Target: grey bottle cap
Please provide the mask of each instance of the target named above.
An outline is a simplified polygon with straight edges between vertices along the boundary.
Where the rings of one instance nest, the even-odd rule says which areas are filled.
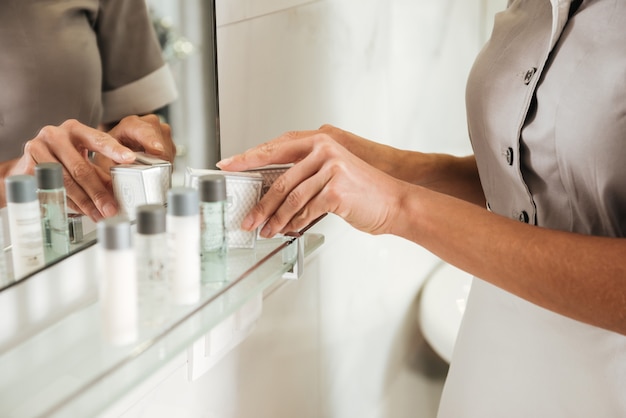
[[[130,221],[125,216],[117,216],[105,219],[98,222],[98,243],[104,248],[110,250],[120,250],[130,248],[132,247]]]
[[[47,190],[54,189],[59,189],[64,187],[62,166],[60,163],[52,162],[48,162],[44,163],[40,163],[35,166],[35,173],[39,189]]]
[[[175,216],[189,216],[199,214],[199,202],[198,191],[195,189],[187,187],[175,187],[168,190],[168,208],[167,210],[168,214]]]
[[[6,198],[7,202],[16,203],[25,203],[37,200],[37,188],[35,176],[25,175],[16,175],[5,178],[6,194]]]
[[[136,223],[137,233],[145,235],[152,235],[164,233],[166,232],[166,210],[163,205],[153,204],[143,205],[136,208]]]
[[[199,178],[199,186],[200,200],[203,202],[218,202],[226,200],[226,184],[225,177],[221,175],[206,175]]]

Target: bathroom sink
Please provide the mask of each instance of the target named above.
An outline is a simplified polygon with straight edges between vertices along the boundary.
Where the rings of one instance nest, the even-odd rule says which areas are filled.
[[[442,359],[449,363],[451,359],[454,346],[464,312],[472,281],[472,275],[442,261],[432,272],[423,285],[420,298],[418,321],[424,337],[427,342]]]

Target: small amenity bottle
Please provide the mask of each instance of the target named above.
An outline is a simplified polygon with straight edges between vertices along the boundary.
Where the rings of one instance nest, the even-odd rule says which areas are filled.
[[[44,246],[52,252],[51,259],[69,253],[69,233],[66,200],[66,192],[64,186],[62,165],[59,163],[50,162],[37,164],[35,170],[38,187],[37,193],[39,201],[41,213],[41,219],[44,242]]]
[[[5,178],[7,209],[9,224],[9,231],[12,249],[12,254],[14,277],[18,279],[44,266],[45,262],[39,203],[37,196],[36,177],[27,175],[16,175]]]
[[[136,208],[136,231],[134,244],[136,256],[138,280],[142,282],[165,283],[167,272],[167,253],[166,216],[166,210],[163,205],[155,204],[143,205]]]
[[[167,274],[168,247],[166,229],[166,210],[164,206],[159,204],[140,205],[135,209],[136,219],[136,229],[134,245],[137,268],[138,292],[140,310],[142,314],[139,322],[143,325],[161,325],[169,313],[169,292]]]
[[[170,282],[174,303],[183,305],[196,303],[200,297],[200,227],[198,190],[187,187],[174,187],[168,191],[168,201],[166,221],[169,257],[168,264]]]
[[[226,280],[226,262],[225,258],[227,247],[225,223],[226,197],[226,182],[224,176],[220,175],[209,175],[199,178],[200,211],[201,251],[201,265],[203,281],[212,282],[220,282]]]
[[[100,285],[101,320],[103,335],[106,341],[114,345],[123,345],[131,343],[137,339],[138,318],[137,285],[135,265],[135,256],[132,244],[130,221],[121,215],[99,221],[97,225],[99,261],[102,275]]]

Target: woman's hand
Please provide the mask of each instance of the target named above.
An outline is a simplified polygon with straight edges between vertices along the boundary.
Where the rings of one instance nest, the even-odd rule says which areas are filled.
[[[112,163],[132,163],[135,159],[133,151],[144,151],[170,161],[174,159],[175,151],[169,126],[160,122],[155,115],[141,116],[133,116],[125,118],[107,133],[84,125],[75,120],[69,120],[58,126],[47,126],[41,129],[37,136],[26,143],[23,154],[4,175],[8,176],[18,174],[33,174],[35,165],[42,162],[60,162],[64,168],[64,183],[66,188],[69,207],[87,215],[96,220],[117,214],[118,207],[112,192],[111,178],[108,169]],[[96,152],[98,156],[93,162],[87,157],[90,151]]]
[[[486,203],[475,160],[473,155],[461,157],[445,154],[420,152],[403,150],[369,140],[331,125],[326,124],[316,131],[306,131],[286,133],[279,140],[290,140],[324,133],[349,151],[368,164],[401,181],[426,187],[432,190],[451,195],[484,207]]]
[[[396,179],[362,160],[324,131],[290,133],[217,164],[224,170],[239,171],[271,164],[296,163],[286,173],[279,177],[264,197],[245,219],[242,227],[252,230],[269,218],[262,235],[268,237],[276,233],[298,230],[325,212],[335,213],[357,228],[370,233],[390,233],[410,240],[457,267],[540,306],[571,318],[626,335],[626,257],[626,239],[598,237],[553,230],[523,223],[488,211],[479,201],[484,197],[475,185],[479,183],[473,158],[454,159],[437,157],[431,171],[444,187],[414,184]],[[475,199],[463,199],[463,193],[443,193],[469,186],[475,190],[471,194]],[[419,154],[409,157],[413,170],[425,160]]]
[[[382,172],[359,158],[322,129],[318,131],[292,132],[233,157],[220,161],[217,166],[226,171],[241,171],[272,164],[296,163],[275,181],[270,189],[242,222],[242,229],[253,230],[267,220],[261,232],[263,237],[270,237],[276,234],[300,229],[322,214],[328,212],[337,214],[358,229],[375,234],[387,233],[394,218],[394,212],[408,185]]]
[[[169,125],[161,122],[157,115],[146,115],[144,116],[130,116],[123,119],[116,125],[110,129],[108,133],[123,145],[134,151],[142,151],[168,161],[173,162],[176,154],[176,149],[171,136],[171,129]]]
[[[410,181],[410,178],[404,178],[404,174],[397,170],[403,168],[399,162],[407,153],[396,148],[363,138],[353,133],[328,124],[323,124],[318,130],[312,131],[295,131],[287,133],[276,139],[280,141],[296,139],[312,136],[318,134],[324,134],[329,137],[368,164],[388,174],[405,181]],[[410,165],[415,165],[413,160]],[[411,172],[412,176],[416,173]],[[421,153],[419,157],[424,156]]]

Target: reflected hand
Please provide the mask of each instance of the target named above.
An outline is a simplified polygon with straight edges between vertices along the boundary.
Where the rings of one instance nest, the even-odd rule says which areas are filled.
[[[275,181],[269,190],[243,221],[242,229],[253,230],[267,220],[261,235],[269,238],[277,233],[299,230],[322,214],[330,212],[340,216],[356,228],[373,234],[388,233],[399,202],[409,185],[386,174],[357,157],[325,131],[321,130],[288,133],[276,139],[218,163],[219,168],[230,171],[241,171],[272,164],[296,163]]]
[[[160,123],[155,115],[141,117],[133,116],[124,119],[108,133],[86,126],[75,120],[69,120],[58,126],[47,126],[41,129],[37,136],[26,143],[23,154],[5,175],[26,174],[33,174],[35,165],[42,162],[60,162],[64,168],[64,183],[66,188],[69,207],[92,218],[94,221],[117,214],[118,207],[112,192],[111,178],[108,169],[112,163],[132,163],[135,159],[134,150],[147,152],[171,161],[174,157],[175,149],[171,139],[169,126]],[[99,156],[94,162],[90,161],[88,157],[89,150],[96,152]]]
[[[134,151],[142,151],[154,156],[173,163],[176,153],[175,145],[171,137],[171,129],[169,125],[161,122],[157,115],[146,115],[144,116],[129,116],[123,119],[109,130],[108,134],[115,139],[121,144]],[[96,153],[92,161],[106,173],[110,173],[110,168],[120,162],[104,153]],[[107,180],[110,182],[110,175]]]
[[[173,163],[176,153],[176,149],[171,136],[171,129],[169,125],[161,122],[157,115],[146,115],[144,116],[130,116],[123,119],[108,132],[110,136],[114,137],[123,145],[135,151],[142,151]]]

